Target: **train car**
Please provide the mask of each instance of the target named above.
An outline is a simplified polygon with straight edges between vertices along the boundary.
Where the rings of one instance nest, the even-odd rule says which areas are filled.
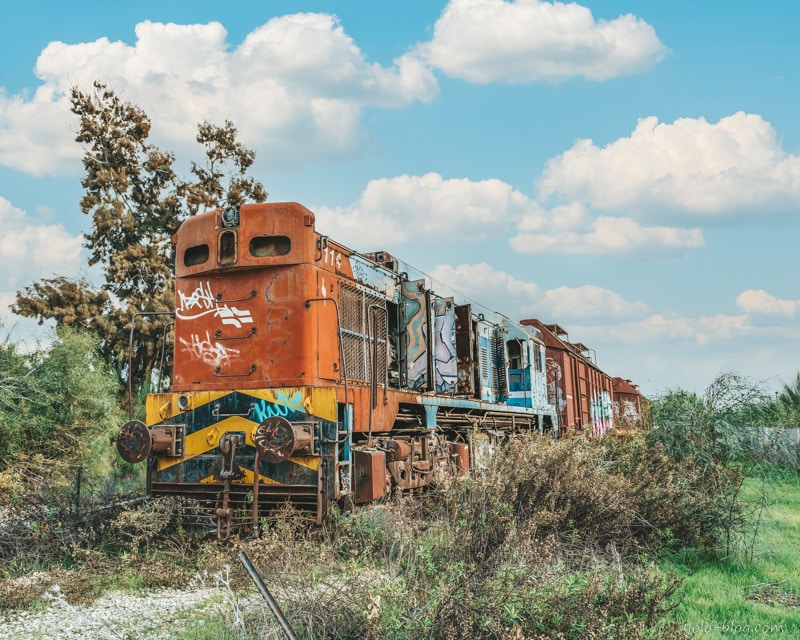
[[[615,425],[615,429],[620,433],[630,433],[644,426],[644,422],[649,418],[650,407],[648,399],[642,395],[638,387],[631,380],[618,377],[612,378]]]
[[[556,408],[548,402],[544,343],[540,331],[479,307],[385,252],[360,254],[315,231],[315,214],[298,203],[269,203],[213,210],[186,220],[175,235],[176,275],[172,390],[147,396],[145,421],[131,420],[121,428],[116,446],[128,462],[147,462],[147,492],[152,496],[175,496],[197,520],[215,522],[220,539],[251,522],[257,534],[259,520],[287,502],[321,523],[334,500],[344,506],[381,500],[396,489],[417,492],[447,474],[465,474],[471,465],[475,448],[523,431],[558,432]]]
[[[559,421],[565,432],[589,429],[594,436],[601,436],[614,426],[613,378],[598,367],[593,356],[593,352],[583,344],[570,342],[567,331],[558,324],[546,324],[537,319],[525,319],[521,324],[539,329],[546,347],[549,399],[558,407]]]

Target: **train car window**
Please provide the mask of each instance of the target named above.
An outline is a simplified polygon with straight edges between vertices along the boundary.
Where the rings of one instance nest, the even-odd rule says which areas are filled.
[[[236,263],[237,259],[237,244],[236,240],[237,236],[235,230],[226,230],[219,234],[218,259],[218,263],[222,266],[228,266]]]
[[[258,236],[251,238],[249,245],[249,252],[255,257],[266,257],[287,255],[291,249],[291,240],[288,236],[279,235],[277,236]]]
[[[184,266],[189,267],[199,265],[205,263],[209,257],[209,247],[207,244],[203,244],[187,248],[184,254]]]

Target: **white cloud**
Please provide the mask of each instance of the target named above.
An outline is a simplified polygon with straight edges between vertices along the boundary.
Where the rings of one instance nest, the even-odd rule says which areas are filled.
[[[514,251],[527,254],[627,254],[639,252],[669,252],[703,247],[701,230],[666,227],[646,227],[629,218],[595,217],[581,204],[561,205],[549,211],[508,184],[496,179],[477,181],[466,179],[445,179],[435,172],[420,176],[406,175],[369,181],[357,202],[349,206],[336,208],[320,207],[317,213],[317,228],[352,247],[378,247],[391,251],[412,240],[417,243],[429,241],[440,244],[483,240],[504,236],[513,225],[517,224],[517,234],[508,242]]]
[[[34,320],[21,318],[11,313],[10,306],[16,300],[16,292],[32,281],[56,275],[67,276],[76,276],[80,270],[81,236],[72,236],[59,224],[42,224],[29,219],[24,211],[13,206],[7,199],[0,197],[0,228],[4,229],[0,241],[0,319],[0,337],[11,334],[12,339],[32,340],[41,334]]]
[[[513,318],[534,317],[546,322],[572,320],[589,317],[596,318],[604,317],[627,318],[641,316],[649,310],[643,302],[628,302],[620,294],[599,286],[589,285],[542,290],[536,283],[518,279],[512,275],[498,270],[486,263],[452,265],[439,265],[429,274],[435,279],[489,308],[501,311]]]
[[[737,306],[747,313],[774,316],[779,316],[794,317],[800,310],[800,300],[781,300],[763,290],[747,290],[738,295],[736,302]]]
[[[525,211],[537,205],[506,183],[495,179],[476,181],[465,179],[445,179],[436,172],[419,176],[406,175],[370,181],[355,204],[347,207],[335,208],[321,207],[317,212],[317,228],[352,246],[359,247],[380,245],[389,250],[412,239],[416,242],[434,241],[439,243],[478,240],[504,234],[512,220],[521,218]]]
[[[4,229],[0,241],[0,271],[3,275],[0,281],[0,291],[13,289],[34,280],[55,275],[72,276],[78,274],[82,241],[82,236],[71,236],[61,224],[40,224],[28,219],[24,211],[12,206],[8,200],[0,197],[0,225]]]
[[[693,345],[705,346],[717,342],[724,342],[751,334],[755,329],[750,323],[747,315],[730,315],[720,314],[695,318],[678,316],[668,317],[661,314],[654,314],[640,320],[620,323],[605,327],[582,327],[581,331],[586,333],[592,338],[615,341],[624,344],[679,344],[683,348]]]
[[[580,202],[597,209],[643,215],[659,210],[680,211],[705,215],[722,215],[750,209],[758,211],[796,211],[800,200],[800,157],[783,152],[773,127],[757,115],[739,112],[714,124],[702,119],[682,118],[671,124],[658,123],[655,117],[641,119],[630,137],[621,138],[601,148],[588,139],[580,140],[569,150],[549,161],[538,183],[540,196]]]
[[[495,269],[485,262],[473,264],[461,264],[457,266],[439,265],[429,274],[433,279],[478,302],[497,311],[514,312],[507,302],[501,307],[499,300],[509,301],[515,307],[519,308],[540,297],[539,286],[535,283],[520,280],[509,274]],[[437,290],[436,283],[433,290]]]
[[[661,226],[643,226],[631,218],[604,216],[591,217],[580,205],[575,204],[568,206],[556,207],[549,213],[538,212],[523,219],[518,226],[519,233],[510,239],[509,245],[517,252],[527,254],[543,254],[548,253],[597,255],[666,252],[701,248],[704,242],[701,230]]]
[[[9,97],[0,89],[0,164],[37,177],[49,174],[63,173],[78,165],[81,153],[78,145],[74,143],[75,120],[69,110],[69,103],[65,95],[54,92],[50,86],[38,88],[31,101],[20,95]]]
[[[595,19],[589,9],[574,3],[544,2],[537,0],[451,0],[435,24],[433,40],[418,46],[418,54],[431,64],[449,75],[480,83],[498,82],[521,83],[543,80],[557,81],[572,77],[602,80],[643,71],[650,68],[663,58],[667,50],[649,24],[629,14],[610,21]]]
[[[640,316],[648,311],[647,305],[642,301],[631,302],[627,301],[618,293],[596,285],[586,285],[578,287],[560,287],[546,291],[538,304],[542,309],[547,311],[548,317],[562,319],[576,319],[586,317],[622,317],[626,318]]]
[[[89,90],[96,79],[111,86],[122,98],[138,105],[153,117],[153,138],[171,148],[194,144],[197,124],[206,119],[221,125],[226,118],[234,121],[249,146],[263,151],[258,158],[270,166],[304,162],[311,157],[336,157],[357,152],[364,136],[359,123],[362,111],[366,106],[401,107],[415,100],[431,101],[439,89],[431,70],[413,55],[400,56],[390,68],[369,62],[332,15],[305,13],[274,18],[248,35],[241,45],[231,50],[226,41],[227,33],[220,23],[184,25],[143,22],[136,26],[136,43],[132,46],[102,38],[94,42],[71,45],[52,41],[37,60],[36,74],[43,83],[33,97],[0,95],[0,163],[38,175],[73,166],[81,151],[72,142],[77,123],[69,112],[69,92],[74,85]]]

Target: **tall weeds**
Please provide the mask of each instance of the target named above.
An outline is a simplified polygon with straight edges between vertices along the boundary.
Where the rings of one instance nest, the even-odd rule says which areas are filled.
[[[609,466],[604,447],[593,441],[556,442],[533,437],[499,449],[478,475],[442,483],[420,500],[394,496],[389,503],[330,520],[322,532],[288,531],[286,521],[249,545],[248,555],[266,576],[296,632],[303,638],[609,638],[684,638],[682,631],[667,620],[680,581],[641,561],[641,553],[656,537],[638,528],[637,501],[632,482]]]

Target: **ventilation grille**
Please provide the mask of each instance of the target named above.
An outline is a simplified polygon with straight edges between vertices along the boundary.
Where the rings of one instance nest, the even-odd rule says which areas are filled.
[[[493,338],[494,365],[492,385],[499,396],[505,396],[507,393],[506,361],[505,344],[502,333]]]
[[[340,287],[342,343],[348,380],[370,381],[372,369],[371,335],[377,337],[377,379],[379,383],[385,380],[387,365],[386,338],[386,307],[384,299],[343,283]],[[371,328],[370,323],[377,325]]]

